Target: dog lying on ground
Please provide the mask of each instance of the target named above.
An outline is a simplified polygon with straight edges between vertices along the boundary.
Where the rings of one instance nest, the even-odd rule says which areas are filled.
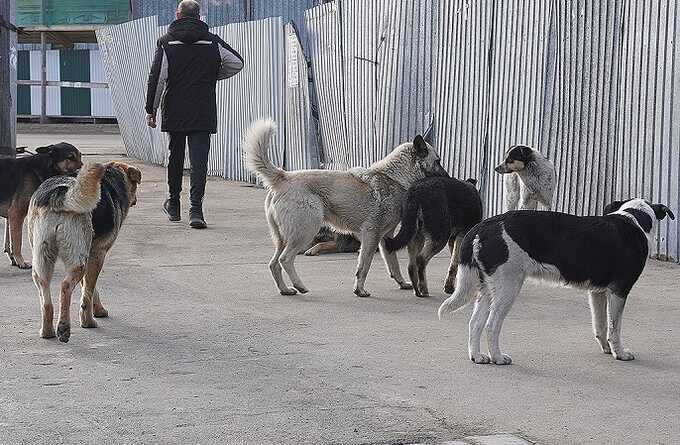
[[[536,210],[539,203],[543,205],[548,211],[551,207],[554,193],[556,186],[556,176],[554,164],[538,151],[525,146],[518,145],[510,148],[507,152],[504,162],[495,167],[495,171],[504,175],[504,183],[505,211],[514,210]]]
[[[334,253],[349,253],[358,252],[360,247],[360,242],[350,234],[337,233],[326,227],[322,227],[315,237],[310,247],[303,253],[307,256],[316,256],[321,254]]]
[[[412,143],[406,143],[397,147],[386,157],[367,168],[358,168],[347,171],[314,170],[286,171],[273,165],[268,156],[269,142],[277,127],[272,120],[261,120],[254,123],[246,134],[244,144],[246,166],[257,174],[269,190],[265,202],[265,212],[275,246],[275,252],[270,262],[270,270],[280,292],[285,295],[309,292],[295,270],[294,261],[297,253],[311,242],[322,225],[328,225],[338,232],[355,234],[361,243],[354,292],[357,296],[366,297],[370,295],[365,288],[365,282],[375,251],[378,246],[392,278],[404,289],[410,289],[411,285],[404,280],[401,274],[396,254],[385,251],[383,239],[384,235],[393,232],[400,219],[400,203],[407,190],[414,182],[427,176],[446,175],[446,171],[441,167],[438,154],[418,135]],[[294,289],[287,287],[282,275],[282,268],[286,271],[292,282]]]
[[[648,203],[641,199],[614,202],[605,208],[606,215],[580,217],[568,214],[546,211],[513,211],[487,219],[473,228],[464,238],[461,248],[461,262],[457,275],[455,293],[439,307],[439,317],[446,313],[455,311],[474,301],[474,308],[469,324],[469,357],[474,363],[482,364],[492,362],[500,365],[511,364],[511,357],[501,352],[499,338],[503,322],[527,277],[537,278],[589,291],[592,323],[595,336],[603,352],[614,356],[617,360],[634,360],[634,355],[624,348],[621,336],[622,313],[629,293],[645,266],[653,236],[654,221],[675,216],[665,205]],[[486,325],[489,355],[480,353],[480,335]]]
[[[53,307],[50,292],[50,285],[57,258],[61,259],[66,267],[66,275],[60,286],[60,311],[57,332],[58,340],[68,343],[70,336],[70,302],[74,287],[82,280],[82,293],[80,315],[80,323],[83,328],[93,328],[97,326],[93,317],[107,317],[108,313],[102,304],[99,294],[96,290],[96,284],[107,253],[114,243],[131,206],[135,206],[137,185],[141,182],[141,171],[124,163],[112,162],[105,165],[92,164],[82,169],[76,178],[65,176],[55,177],[47,180],[38,188],[30,202],[28,221],[29,238],[34,255],[33,280],[39,292],[42,310],[42,325],[39,336],[50,339],[55,336],[53,325]]]
[[[12,265],[24,269],[28,269],[32,266],[24,260],[22,253],[22,233],[23,223],[28,211],[29,204],[31,197],[40,184],[45,180],[57,175],[69,175],[74,174],[82,167],[81,154],[73,145],[64,142],[57,144],[37,148],[35,155],[12,158],[0,158],[0,216],[6,218],[5,228],[4,249]]]
[[[429,297],[426,275],[426,268],[430,260],[443,249],[448,242],[451,253],[451,259],[445,285],[445,292],[452,293],[459,260],[459,248],[463,238],[471,228],[481,221],[483,212],[481,199],[475,186],[476,180],[470,179],[463,181],[453,178],[438,177],[422,179],[413,184],[409,189],[402,206],[401,229],[395,238],[385,238],[385,244],[388,251],[394,252],[408,246],[409,260],[408,271],[416,297]]]

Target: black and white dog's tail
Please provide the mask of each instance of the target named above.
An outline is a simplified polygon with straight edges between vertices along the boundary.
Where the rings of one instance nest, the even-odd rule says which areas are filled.
[[[384,237],[385,246],[390,253],[404,248],[411,240],[417,231],[418,219],[418,212],[420,208],[420,202],[412,196],[408,196],[402,213],[401,226],[400,230],[395,238]]]
[[[444,301],[439,308],[437,316],[441,319],[444,314],[457,311],[471,303],[475,298],[479,290],[480,284],[479,271],[475,262],[471,264],[460,264],[456,276],[456,286],[453,295]]]

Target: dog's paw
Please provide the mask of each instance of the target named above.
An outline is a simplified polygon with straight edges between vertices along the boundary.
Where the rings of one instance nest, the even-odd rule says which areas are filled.
[[[286,288],[288,289],[280,290],[280,294],[286,296],[296,295],[297,293],[297,291],[295,289],[291,288]]]
[[[104,318],[108,317],[108,311],[101,305],[94,305],[93,309],[93,313],[94,317],[100,318]]]
[[[64,343],[68,342],[70,338],[71,332],[70,324],[69,324],[65,322],[59,322],[57,329],[57,336],[59,340],[60,341]]]
[[[54,338],[55,336],[55,332],[53,326],[42,327],[39,334],[41,338],[49,339],[50,338]]]
[[[630,361],[635,359],[635,355],[630,351],[626,349],[625,349],[621,351],[617,353],[618,352],[613,352],[614,358],[617,360],[626,361]]]
[[[95,320],[93,319],[88,320],[86,317],[81,317],[81,319],[80,324],[82,328],[97,328],[98,326]]]
[[[26,262],[21,262],[16,264],[19,269],[25,270],[28,270],[32,268],[32,266],[30,263]]]
[[[409,290],[413,289],[413,285],[409,282],[403,281],[398,283],[401,290]]]
[[[487,364],[491,363],[491,360],[489,356],[485,354],[481,353],[477,353],[475,354],[471,354],[470,356],[470,360],[476,364]]]
[[[600,344],[601,349],[604,354],[612,354],[612,352],[610,346],[607,344]]]
[[[306,256],[318,256],[319,254],[318,250],[314,249],[315,248],[311,248],[304,252],[305,257]]]
[[[358,297],[365,298],[370,297],[371,294],[364,289],[354,289],[354,294]]]
[[[501,355],[497,357],[493,357],[492,360],[494,364],[499,365],[509,365],[513,362],[510,356],[506,354],[502,353],[501,354]]]
[[[295,289],[301,293],[301,294],[305,294],[309,292],[309,290],[305,287],[301,285],[294,285]]]

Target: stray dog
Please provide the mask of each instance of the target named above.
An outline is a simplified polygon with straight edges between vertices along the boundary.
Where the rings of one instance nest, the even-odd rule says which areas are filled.
[[[360,242],[350,234],[337,233],[326,227],[322,227],[314,239],[311,246],[303,253],[307,256],[315,256],[328,253],[349,253],[358,252],[360,247]]]
[[[510,148],[507,152],[504,162],[495,167],[495,171],[501,174],[505,174],[504,180],[505,198],[505,211],[516,210],[536,210],[539,203],[549,210],[551,206],[556,185],[556,173],[552,162],[538,151],[525,146],[518,145]]]
[[[400,204],[407,190],[414,182],[427,176],[446,175],[436,151],[418,135],[412,143],[406,143],[397,147],[386,157],[367,168],[356,168],[349,171],[310,170],[288,171],[275,167],[267,156],[270,140],[276,129],[275,123],[269,119],[256,121],[247,132],[244,143],[246,166],[257,174],[269,190],[265,202],[265,212],[275,246],[275,252],[270,262],[270,271],[282,295],[308,292],[293,266],[296,255],[312,241],[322,225],[326,225],[341,233],[351,233],[359,238],[361,245],[354,289],[356,296],[365,297],[370,296],[364,285],[375,251],[378,246],[392,278],[404,289],[410,289],[411,285],[404,280],[401,274],[396,254],[385,251],[383,239],[385,234],[393,232],[400,219]],[[282,267],[293,282],[294,289],[287,287],[282,275]]]
[[[4,249],[12,265],[24,269],[28,269],[32,266],[22,257],[22,230],[24,220],[27,214],[31,197],[40,184],[45,180],[56,175],[68,175],[75,174],[82,166],[81,154],[73,145],[63,142],[58,144],[37,148],[35,155],[13,158],[0,158],[0,216],[6,218],[5,228]]]
[[[408,245],[409,260],[408,271],[416,297],[429,297],[426,275],[426,268],[430,260],[444,248],[448,241],[451,254],[451,259],[445,286],[445,292],[452,293],[458,266],[462,239],[470,229],[482,220],[482,201],[475,186],[476,180],[461,181],[454,178],[437,177],[423,179],[411,185],[404,200],[400,230],[395,238],[385,238],[387,251],[394,252]]]
[[[634,355],[623,347],[621,336],[622,315],[628,295],[644,268],[653,236],[653,223],[666,217],[675,218],[673,214],[665,205],[649,203],[641,199],[614,202],[606,207],[605,216],[579,216],[547,211],[513,211],[487,219],[473,228],[464,238],[461,249],[461,264],[457,273],[455,293],[440,305],[439,318],[445,313],[455,311],[475,301],[474,308],[469,324],[469,358],[477,364],[493,363],[501,365],[511,364],[511,357],[501,352],[499,338],[503,322],[527,277],[537,278],[576,288],[588,289],[594,334],[603,352],[614,356],[618,360],[634,360]],[[480,353],[480,335],[486,325],[490,356]]]
[[[95,287],[107,253],[114,243],[130,207],[135,205],[137,185],[141,182],[141,171],[124,163],[112,162],[105,165],[92,164],[82,169],[76,178],[64,176],[49,179],[40,186],[31,199],[28,218],[29,239],[34,252],[33,280],[39,292],[42,310],[42,325],[39,336],[50,339],[55,336],[53,325],[53,307],[50,294],[50,285],[57,258],[61,259],[66,267],[66,276],[60,286],[60,310],[57,335],[60,342],[68,342],[70,337],[70,302],[74,287],[82,280],[82,293],[80,315],[80,323],[83,328],[93,328],[97,326],[93,317],[105,317],[109,314],[102,304]]]

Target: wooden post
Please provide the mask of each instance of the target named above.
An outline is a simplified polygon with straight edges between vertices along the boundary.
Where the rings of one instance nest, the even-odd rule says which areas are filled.
[[[47,81],[47,52],[46,33],[43,31],[40,32],[41,38],[41,110],[40,123],[47,123]]]
[[[12,26],[15,15],[15,0],[0,0],[0,41],[0,155],[15,156],[16,139],[15,135],[16,117],[16,73],[17,63],[16,34]]]

